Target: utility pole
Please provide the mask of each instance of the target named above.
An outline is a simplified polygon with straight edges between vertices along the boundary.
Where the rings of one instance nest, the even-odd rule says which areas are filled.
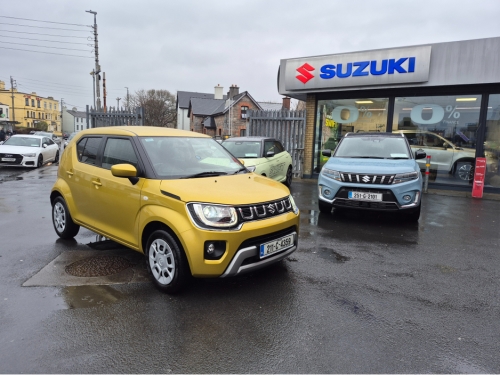
[[[95,81],[95,69],[93,69],[93,71],[89,73],[93,78],[92,77],[93,83],[93,104],[95,110],[96,108],[96,98]]]
[[[14,87],[15,81],[11,75],[10,77],[11,85],[11,89],[12,107],[12,112],[13,126],[15,129],[15,112],[14,101],[15,103],[14,96]]]
[[[63,135],[63,98],[61,98],[61,132]]]
[[[128,87],[124,87],[127,89],[126,104],[126,109],[129,110],[130,110],[129,99],[129,91]]]
[[[122,99],[118,97],[116,98],[117,102],[117,111],[119,108],[119,101]]]
[[[103,72],[103,109],[106,114],[107,110],[107,105],[106,100],[107,96],[106,87],[106,83],[105,72]]]
[[[95,62],[95,66],[94,75],[95,83],[96,97],[97,97],[96,101],[96,105],[99,110],[101,107],[100,93],[99,82],[99,78],[100,78],[99,74],[101,71],[99,63],[98,54],[98,36],[96,18],[97,12],[91,10],[87,11],[85,11],[94,15],[94,26],[92,26],[94,33],[94,40]]]

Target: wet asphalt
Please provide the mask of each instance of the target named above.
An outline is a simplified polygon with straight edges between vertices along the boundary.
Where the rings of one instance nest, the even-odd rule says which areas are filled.
[[[74,241],[59,240],[52,227],[49,193],[56,176],[57,165],[49,165],[29,172],[0,168],[0,373],[450,373],[500,373],[500,201],[431,194],[424,195],[422,215],[418,224],[411,224],[387,215],[353,213],[344,215],[318,214],[316,184],[311,180],[295,180],[291,190],[301,212],[299,249],[280,264],[238,278],[197,280],[182,294],[174,296],[161,294],[146,280],[129,278],[107,285],[92,279],[85,285],[68,285],[62,276],[52,275],[57,281],[53,286],[26,286],[44,271],[50,273],[58,257],[82,257],[89,251],[123,251],[131,261],[136,260],[141,273],[141,255],[108,243],[96,242],[96,234],[82,229]]]

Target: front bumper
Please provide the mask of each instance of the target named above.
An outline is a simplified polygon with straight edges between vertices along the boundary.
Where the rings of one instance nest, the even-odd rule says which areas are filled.
[[[1,154],[0,155],[0,166],[19,167],[31,167],[31,168],[36,166],[37,160],[36,156],[34,157],[27,157],[19,154],[15,154],[9,157],[6,157]],[[13,161],[11,160],[7,161],[4,159],[16,159]]]
[[[331,179],[320,174],[318,181],[318,192],[320,200],[331,205],[338,208],[347,208],[362,209],[384,211],[396,211],[410,209],[418,207],[421,203],[422,181],[421,176],[419,179],[392,185],[380,184],[348,183]],[[348,191],[373,193],[382,194],[382,201],[369,201],[348,199]],[[404,199],[405,196],[410,197],[409,201]]]

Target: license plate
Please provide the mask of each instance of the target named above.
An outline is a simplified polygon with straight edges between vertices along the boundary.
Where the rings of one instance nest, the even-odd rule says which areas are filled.
[[[14,158],[3,158],[0,160],[7,162],[15,162],[16,159]]]
[[[348,191],[348,198],[353,200],[372,201],[382,201],[383,194],[379,193],[359,192]]]
[[[294,236],[295,235],[291,234],[280,238],[260,245],[260,258],[264,258],[268,256],[278,252],[284,250],[293,246],[294,242]]]

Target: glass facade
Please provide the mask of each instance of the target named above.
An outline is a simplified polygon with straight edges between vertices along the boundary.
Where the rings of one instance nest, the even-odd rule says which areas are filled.
[[[321,155],[321,149],[329,149],[333,150],[342,136],[348,132],[387,132],[387,122],[388,98],[362,98],[358,99],[318,100],[318,109],[315,135],[314,172],[319,173],[322,167],[329,158]]]
[[[442,184],[471,187],[474,174],[475,157],[484,155],[487,160],[487,173],[484,186],[500,188],[500,94],[490,94],[488,98],[488,109],[481,112],[482,95],[466,95],[412,96],[405,97],[401,96],[380,98],[336,99],[317,100],[313,163],[313,173],[319,173],[327,158],[321,155],[321,150],[334,149],[343,135],[348,132],[402,132],[407,138],[413,151],[421,149],[431,156],[429,183]],[[423,172],[426,167],[426,159],[418,160]]]
[[[487,173],[485,177],[485,185],[500,188],[500,94],[489,95],[486,123],[486,130],[484,146],[484,152],[487,163]]]

